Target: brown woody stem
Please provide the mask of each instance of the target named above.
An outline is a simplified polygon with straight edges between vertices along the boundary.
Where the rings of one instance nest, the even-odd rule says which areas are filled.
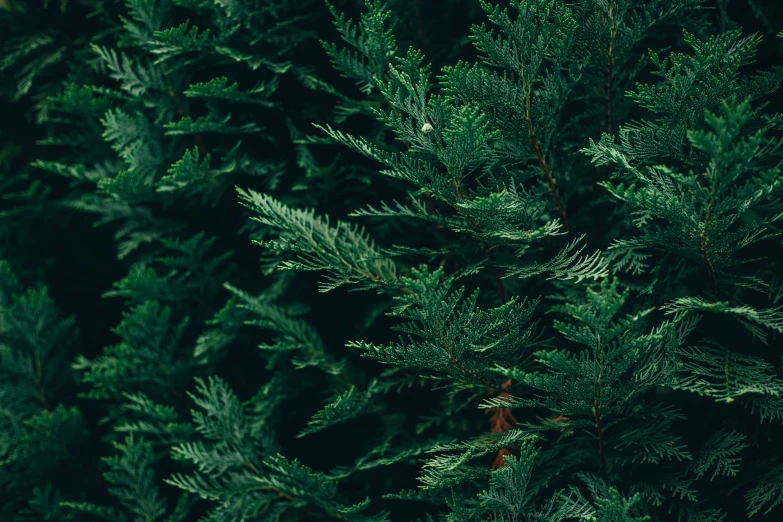
[[[564,226],[568,232],[569,236],[573,239],[573,233],[569,225],[565,209],[561,203],[560,196],[553,177],[543,156],[535,136],[535,128],[532,120],[531,107],[531,101],[530,94],[528,91],[527,98],[526,119],[528,123],[529,137],[529,142],[536,158],[539,163],[540,167],[546,178],[548,186],[554,202]]]

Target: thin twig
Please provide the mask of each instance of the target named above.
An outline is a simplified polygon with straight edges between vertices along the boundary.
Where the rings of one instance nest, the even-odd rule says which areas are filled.
[[[481,383],[485,386],[491,389],[497,387],[482,377],[477,375],[468,369],[461,363],[456,358],[453,354],[451,346],[446,340],[441,329],[439,329],[438,332],[441,344],[449,359],[450,364],[459,369],[464,374],[472,379]]]
[[[492,250],[486,241],[482,240],[482,246],[494,276],[498,293],[498,296],[503,304],[507,304],[508,300],[506,291],[502,281],[502,276],[497,266],[495,265],[491,250]],[[451,178],[455,186],[457,198],[459,199],[463,198],[462,189],[459,182],[455,178]],[[478,229],[478,223],[468,216],[460,212],[460,214],[468,220],[474,230]]]
[[[178,95],[174,90],[168,74],[163,70],[163,76],[166,82],[168,89],[168,94],[173,101],[179,115],[183,117],[188,116]],[[194,137],[199,153],[199,158],[203,160],[206,156],[206,148],[202,136],[195,133]]]
[[[566,213],[560,199],[560,196],[553,177],[543,156],[535,136],[535,128],[532,120],[531,101],[530,93],[528,90],[526,102],[526,112],[525,116],[528,123],[529,137],[529,142],[535,156],[539,163],[541,169],[545,176],[555,205],[559,213],[564,226],[572,239],[574,236],[568,222]]]
[[[605,433],[603,422],[602,413],[600,401],[603,396],[603,385],[602,381],[605,367],[603,350],[601,353],[599,361],[600,368],[597,380],[597,390],[595,399],[593,405],[593,413],[599,448],[599,458],[602,475],[606,475],[607,470],[606,466]],[[601,342],[599,337],[599,347]]]
[[[512,413],[510,408],[493,408],[486,411],[493,416],[490,418],[491,432],[497,433],[506,431],[515,425],[516,421]],[[495,279],[499,298],[504,305],[508,302],[507,294],[503,284],[500,271],[494,262],[491,250],[487,242],[482,240],[482,245]],[[505,465],[505,456],[511,454],[510,450],[506,448],[501,448],[495,458],[492,464],[492,469],[497,469]],[[510,394],[506,391],[510,386],[512,382],[510,378],[500,387],[504,391],[498,396],[502,398],[508,398]],[[462,188],[456,178],[452,178],[453,182],[455,186],[458,199],[462,199]],[[478,227],[478,223],[473,219],[463,215],[468,219],[471,225],[474,230]]]
[[[711,283],[714,290],[717,286],[717,281],[715,269],[708,251],[708,229],[711,223],[712,213],[716,200],[716,184],[712,182],[710,197],[706,211],[704,227],[700,235],[700,242],[702,258],[707,266],[711,277]]]
[[[34,368],[36,384],[39,394],[39,400],[46,411],[51,413],[52,409],[43,386],[42,369],[42,365],[39,351],[35,349],[34,356]]]
[[[492,433],[502,433],[511,429],[515,426],[517,421],[512,413],[510,408],[493,408],[487,410],[487,414],[491,415],[490,421]],[[496,455],[492,465],[492,469],[497,469],[505,465],[505,456],[513,454],[509,448],[501,448]],[[502,384],[503,392],[498,395],[499,398],[506,399],[510,397],[508,390],[513,381],[509,379]]]

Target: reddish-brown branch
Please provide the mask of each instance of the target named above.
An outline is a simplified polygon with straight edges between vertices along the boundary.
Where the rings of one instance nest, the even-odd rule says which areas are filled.
[[[494,385],[485,379],[469,370],[461,363],[455,357],[451,346],[445,338],[442,331],[439,331],[439,339],[442,347],[448,356],[450,364],[459,369],[464,374],[472,379],[481,383],[488,388],[492,389],[496,387]]]
[[[457,368],[467,376],[474,380],[481,382],[485,386],[489,388],[494,388],[494,385],[485,379],[477,375],[468,369],[454,357],[449,347],[448,352],[449,359],[451,364]]]
[[[509,408],[493,408],[487,410],[486,414],[491,415],[490,422],[491,432],[495,433],[504,432],[514,427],[517,421]],[[491,249],[487,242],[482,240],[482,245],[495,279],[499,298],[504,305],[508,302],[508,297],[502,281],[502,276],[494,261]],[[471,378],[480,382],[492,390],[494,386],[486,380],[467,369],[454,357],[450,347],[442,337],[441,342],[449,357],[450,363]],[[502,448],[495,457],[491,469],[497,469],[505,464],[504,456],[512,454],[508,448]],[[452,178],[457,198],[461,199],[464,195],[462,186],[456,178]],[[502,392],[498,397],[505,398],[509,397],[507,390],[512,383],[511,378],[501,385]],[[425,196],[428,212],[434,215],[435,209],[430,195],[428,192]],[[474,230],[478,228],[478,223],[468,216],[460,212],[460,214],[468,220]],[[443,233],[442,229],[438,224],[438,232]]]
[[[507,448],[503,448],[499,450],[492,464],[491,469],[495,470],[500,468],[505,465],[505,457],[514,454]]]
[[[700,235],[700,244],[702,257],[709,271],[711,279],[711,283],[714,289],[717,285],[717,279],[715,269],[708,251],[708,229],[711,223],[712,215],[712,211],[715,204],[715,198],[716,186],[713,182],[710,197],[706,211],[704,227]]]
[[[528,123],[529,137],[529,142],[536,158],[539,163],[540,167],[546,178],[550,192],[563,224],[569,234],[573,239],[573,233],[569,225],[565,209],[561,203],[560,196],[553,177],[543,156],[535,136],[535,128],[532,120],[530,95],[528,92],[527,99],[526,119]]]
[[[573,237],[573,233],[567,219],[566,211],[561,202],[559,192],[555,184],[554,178],[549,170],[545,160],[542,155],[539,147],[534,138],[531,135],[531,144],[535,155],[547,180],[550,192],[552,195],[554,203],[560,215],[562,221],[569,235]]]
[[[491,415],[490,419],[491,433],[501,433],[510,430],[515,426],[517,421],[510,408],[493,408],[486,410],[486,414]],[[497,453],[492,465],[492,469],[497,469],[505,465],[505,456],[510,455],[511,451],[507,448],[503,448]],[[498,395],[499,398],[506,399],[511,395],[507,392],[513,381],[509,379],[501,386],[504,391]]]
[[[510,408],[489,408],[486,413],[490,415],[491,432],[495,433],[500,432],[504,432],[513,427],[516,422]],[[485,240],[481,242],[495,279],[499,298],[504,305],[509,301],[502,280],[501,274],[494,262],[491,249]],[[505,464],[504,456],[512,454],[508,448],[502,448],[498,453],[495,458],[492,465],[492,469],[497,469]],[[456,191],[457,197],[462,198],[462,188],[457,180],[453,179]],[[504,390],[507,390],[513,382],[509,379],[500,387]],[[473,229],[478,228],[478,224],[474,219],[467,217]],[[508,391],[504,391],[498,396],[502,398],[509,398]]]
[[[482,377],[474,373],[464,366],[454,355],[450,345],[441,334],[440,342],[449,359],[450,364],[457,368],[465,375],[473,380],[481,383],[492,391],[497,387]],[[494,273],[499,286],[498,289],[500,297],[504,304],[508,301],[502,282],[500,278],[501,276],[491,257],[491,251],[486,242],[482,242],[484,249]],[[463,195],[461,184],[455,179],[453,179],[457,197],[462,199]],[[434,212],[434,206],[430,198],[426,198],[428,202],[427,207],[429,212]],[[467,216],[460,214],[467,218],[474,229],[479,225],[476,222]],[[502,386],[507,388],[507,384]]]

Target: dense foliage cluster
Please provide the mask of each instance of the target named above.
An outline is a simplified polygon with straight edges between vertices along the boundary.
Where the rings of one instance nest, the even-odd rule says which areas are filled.
[[[67,0],[0,0],[0,521],[288,521],[727,522],[783,518],[783,248],[783,129],[780,7],[772,0]]]

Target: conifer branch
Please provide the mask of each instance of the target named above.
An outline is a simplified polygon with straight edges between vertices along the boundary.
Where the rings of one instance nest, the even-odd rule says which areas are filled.
[[[183,118],[188,117],[187,110],[186,112],[178,94],[174,89],[169,76],[165,70],[163,70],[162,74],[165,81],[169,96],[174,103],[178,113]],[[199,157],[208,159],[210,157],[206,152],[206,148],[202,136],[199,134],[195,134],[194,139],[198,148]]]
[[[482,377],[469,370],[455,357],[450,343],[445,339],[442,328],[438,328],[438,333],[441,345],[448,357],[449,363],[461,371],[465,375],[471,379],[480,383],[490,389],[496,388],[494,385]]]
[[[603,395],[603,380],[605,368],[605,363],[604,359],[605,355],[602,345],[600,334],[597,338],[600,353],[598,361],[599,367],[599,374],[597,380],[597,390],[595,399],[593,403],[593,413],[599,450],[599,457],[601,472],[605,476],[607,471],[606,464],[605,433],[603,423],[601,404],[600,402]]]
[[[33,358],[34,366],[35,381],[38,391],[40,400],[42,405],[47,412],[51,412],[52,409],[47,398],[42,379],[42,367],[40,353],[37,349],[34,352],[34,360]]]
[[[709,271],[710,275],[711,284],[714,290],[717,285],[716,272],[708,251],[708,229],[711,223],[712,213],[716,200],[716,189],[717,185],[716,180],[711,180],[710,198],[707,207],[705,216],[704,227],[699,236],[700,240],[700,248],[702,257]]]
[[[506,304],[508,300],[507,294],[502,279],[502,275],[499,269],[494,262],[494,261],[491,249],[486,241],[482,240],[482,246],[492,271],[495,280],[498,296],[502,304]],[[463,199],[462,187],[456,178],[452,178],[456,191],[456,195],[458,199]],[[473,219],[458,210],[458,212],[470,222],[471,226],[474,230],[478,228],[478,223]]]
[[[568,232],[569,236],[572,240],[574,236],[569,225],[565,209],[561,202],[559,192],[555,184],[555,181],[549,169],[546,161],[541,151],[535,135],[535,128],[532,120],[531,93],[527,85],[522,84],[526,94],[526,104],[525,117],[528,124],[529,143],[538,162],[542,171],[546,177],[547,183],[555,205],[559,213],[564,226]],[[521,75],[523,79],[525,75]]]
[[[241,521],[384,522],[400,519],[459,522],[653,521],[712,522],[782,518],[783,452],[770,438],[783,418],[783,360],[750,340],[777,346],[783,333],[782,229],[783,116],[770,111],[783,80],[783,67],[751,73],[761,37],[750,27],[714,32],[702,19],[706,0],[410,0],[277,0],[266,2],[180,0],[0,1],[0,106],[10,105],[11,123],[0,121],[0,476],[0,520],[63,520],[80,517],[125,522]],[[42,290],[24,292],[8,269],[19,265],[30,284],[83,268],[83,281],[57,283],[58,302],[112,286],[103,276],[93,278],[92,244],[49,260],[42,244],[102,242],[103,235],[48,238],[73,229],[59,224],[61,206],[92,212],[117,233],[102,249],[126,258],[104,274],[126,273],[104,296],[122,298],[127,313],[112,331],[109,311],[79,308],[81,336]],[[360,89],[342,93],[319,76],[330,73],[309,58],[330,9],[342,43],[321,42],[337,71]],[[322,273],[320,291],[346,285],[374,292],[320,298],[303,271]],[[96,470],[90,451],[119,433],[132,435]],[[249,216],[223,196],[238,175],[258,192],[239,192]],[[439,19],[455,11],[471,32],[463,38]],[[266,247],[258,271],[243,250],[251,240]],[[206,226],[223,252],[207,256],[200,232]],[[507,277],[524,278],[524,300],[503,285]],[[595,194],[599,185],[612,197],[581,206],[579,195]],[[391,492],[412,473],[419,473],[420,488]],[[47,192],[41,175],[58,176],[67,186]],[[56,147],[42,157],[26,134]],[[364,10],[353,22],[337,6]],[[609,245],[587,256],[583,242]],[[89,415],[83,416],[79,396],[92,399]],[[331,129],[350,120],[354,135]],[[326,135],[302,135],[314,122]],[[374,162],[356,162],[345,146]],[[91,46],[100,59],[83,64]],[[571,235],[563,248],[549,238]],[[309,450],[291,440],[308,436]],[[32,133],[17,132],[15,117]],[[112,332],[118,341],[100,347]]]
[[[492,433],[502,433],[510,430],[515,427],[517,421],[512,412],[511,408],[503,407],[487,409],[486,413],[491,415],[490,424]],[[493,470],[505,466],[505,457],[512,454],[508,447],[503,447],[498,452],[491,466]],[[509,389],[513,381],[509,379],[503,383],[501,387],[504,391],[498,395],[498,400],[506,400],[510,398]]]
[[[511,412],[511,408],[496,408],[488,411],[492,416],[490,420],[492,433],[503,432],[512,427],[516,420]],[[502,304],[506,304],[508,300],[504,285],[498,268],[494,262],[491,250],[486,241],[482,241],[482,245],[495,279],[498,295]],[[510,455],[510,451],[506,448],[502,448],[496,456],[492,464],[492,469],[496,469],[505,465],[505,456]],[[460,184],[454,177],[453,179],[458,200],[462,198],[462,190]],[[508,389],[512,381],[509,379],[500,387],[505,390]],[[468,218],[473,228],[476,229],[478,225],[473,219]],[[505,391],[498,397],[502,398],[506,398],[510,395]]]

